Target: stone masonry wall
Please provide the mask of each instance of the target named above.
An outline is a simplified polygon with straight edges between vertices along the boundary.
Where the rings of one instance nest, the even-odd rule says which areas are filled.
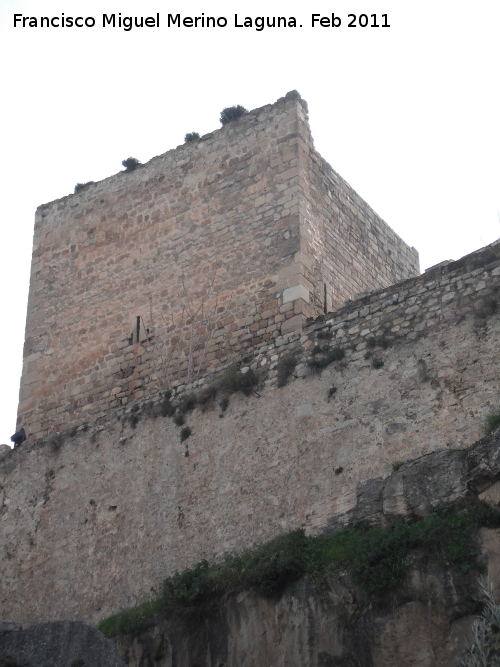
[[[53,438],[41,439],[2,454],[0,500],[0,617],[25,623],[64,617],[94,623],[112,613],[145,600],[160,590],[163,578],[204,558],[211,560],[264,541],[284,531],[302,527],[311,534],[345,523],[359,501],[368,480],[388,477],[395,465],[437,450],[469,447],[482,436],[486,417],[500,410],[500,247],[498,243],[453,263],[362,298],[336,312],[310,322],[305,332],[284,335],[258,349],[239,363],[242,373],[251,367],[260,377],[260,386],[248,396],[232,395],[226,411],[217,399],[185,415],[192,436],[182,441],[181,430],[170,417],[158,417],[148,398],[110,412]],[[276,387],[281,360],[295,354],[298,363],[286,386]],[[205,376],[202,383],[179,386],[174,397],[210,384],[214,377]],[[338,347],[344,351],[322,367],[322,361]]]
[[[36,213],[32,269],[18,419],[32,441],[106,413],[185,380],[190,380],[292,332],[300,332],[305,318],[323,313],[323,282],[336,289],[330,303],[335,306],[358,291],[380,287],[419,272],[415,251],[408,249],[337,176],[335,186],[328,182],[334,198],[325,205],[325,192],[308,187],[308,172],[319,159],[313,151],[305,103],[295,91],[275,103],[253,111],[234,123],[156,158],[132,173],[122,172],[67,197],[40,207]],[[358,266],[348,265],[345,259],[356,245]],[[334,245],[328,240],[325,230],[339,226]],[[310,230],[316,225],[321,230],[317,240]],[[370,231],[376,227],[383,230],[378,237]],[[310,197],[319,197],[313,208]]]
[[[313,260],[316,267],[315,278],[312,282],[317,305],[324,305],[325,295],[327,311],[337,310],[354,295],[392,285],[405,279],[419,274],[418,252],[407,246],[373,210],[330,166],[313,148],[311,136],[304,132],[301,136],[308,140],[303,153],[304,172],[307,176],[305,188],[306,207],[302,227],[308,243],[307,256]]]

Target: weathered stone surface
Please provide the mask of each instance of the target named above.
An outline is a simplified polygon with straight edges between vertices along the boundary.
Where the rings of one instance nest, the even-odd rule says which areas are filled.
[[[11,666],[17,665],[25,667],[125,667],[113,642],[107,639],[95,628],[79,622],[62,621],[60,622],[41,623],[23,630],[19,629],[5,634],[0,634],[0,665]]]
[[[500,482],[495,482],[492,486],[488,488],[483,492],[479,494],[479,498],[491,506],[496,507],[500,507]]]
[[[376,631],[376,637],[374,649],[374,665],[386,667],[395,667],[402,664],[423,667],[430,667],[434,662],[434,655],[429,614],[425,604],[418,602],[408,602],[400,607],[391,618],[378,619]]]
[[[411,565],[405,583],[386,607],[374,606],[350,581],[348,573],[339,579],[330,578],[326,590],[318,590],[305,580],[291,587],[279,599],[267,600],[252,592],[244,591],[231,596],[207,616],[187,623],[178,618],[164,617],[150,623],[147,630],[137,635],[115,638],[120,656],[129,667],[148,667],[153,664],[163,667],[214,667],[260,667],[267,664],[276,667],[321,667],[325,666],[370,667],[456,667],[471,638],[472,615],[480,601],[476,571],[447,570],[440,562],[430,562],[423,572]],[[356,504],[346,515],[339,515],[339,525],[348,521],[366,521],[383,523],[397,513],[408,517],[423,516],[441,502],[460,502],[484,486],[485,470],[492,490],[500,478],[500,428],[465,451],[437,451],[405,464],[385,478],[369,480],[358,488]],[[96,639],[95,631],[82,624],[48,623],[23,631],[12,631],[0,641],[0,658],[10,656],[28,666],[50,667],[40,646],[53,660],[54,646],[66,646],[56,667],[78,659],[87,643]],[[495,591],[500,589],[500,530],[481,529],[482,558]],[[93,652],[87,651],[86,664],[115,665],[104,649],[99,648],[100,662],[93,662]],[[183,511],[176,515],[180,526],[187,520]],[[110,505],[102,509],[113,515],[118,507]],[[131,567],[130,546],[126,543]],[[105,595],[113,594],[106,586]]]
[[[22,629],[22,624],[18,623],[13,622],[13,623],[2,621],[4,620],[0,619],[0,636],[2,636],[10,632],[17,631]]]
[[[347,523],[364,522],[373,524],[382,523],[392,516],[404,516],[411,519],[427,516],[437,505],[454,503],[471,497],[487,484],[491,485],[488,489],[479,495],[479,499],[495,506],[499,505],[500,461],[500,427],[488,436],[480,440],[468,449],[437,451],[398,466],[398,470],[383,479],[374,479],[360,485],[356,492],[356,504],[345,514],[337,514],[329,521],[329,531],[335,531]]]
[[[11,447],[7,445],[3,444],[1,445],[0,446],[0,460],[2,460],[7,457],[10,453],[11,451]]]
[[[404,585],[381,608],[380,601],[373,604],[351,583],[347,574],[340,579],[330,578],[326,590],[318,590],[305,580],[292,587],[278,600],[265,600],[251,592],[243,592],[223,601],[217,609],[192,626],[166,616],[152,623],[146,631],[134,636],[120,636],[115,639],[121,655],[130,667],[145,667],[154,659],[165,667],[187,667],[192,664],[207,667],[215,664],[230,667],[258,667],[265,664],[281,667],[359,666],[370,667],[456,667],[472,640],[472,615],[481,601],[476,570],[447,569],[441,562],[430,562],[423,571],[410,566]],[[348,517],[350,521],[365,520],[383,522],[394,513],[394,508],[409,518],[426,515],[437,504],[463,500],[472,494],[466,483],[473,484],[478,471],[477,461],[489,461],[491,478],[500,477],[500,466],[495,464],[500,443],[500,429],[465,452],[437,452],[405,465],[394,475],[365,484],[359,492],[357,505]],[[495,590],[500,591],[500,530],[481,529],[482,561]],[[443,489],[439,483],[439,477],[443,477]]]
[[[279,667],[457,667],[465,649],[470,644],[473,617],[469,612],[477,606],[478,596],[476,573],[465,576],[457,572],[449,572],[436,564],[431,564],[426,572],[410,571],[402,592],[383,608],[376,608],[347,580],[329,579],[326,589],[319,590],[304,581],[291,588],[278,600],[265,600],[250,592],[243,592],[223,602],[217,610],[196,622],[184,624],[178,619],[162,617],[151,623],[147,631],[134,635],[124,635],[114,638],[120,654],[129,667],[146,667],[152,663],[165,667],[188,667],[195,664],[199,667],[260,667],[265,664]]]
[[[468,478],[467,483],[470,490],[476,493],[480,493],[497,482],[499,478],[498,473],[500,466],[500,443],[498,442],[500,435],[500,428],[498,428],[487,438],[486,438],[471,449],[467,456],[468,470]]]
[[[453,502],[464,497],[466,489],[463,477],[465,452],[449,450],[435,453],[422,457],[411,463],[403,465],[401,469],[386,480],[383,493],[383,512],[387,515],[399,515],[419,517],[427,515],[432,508],[440,504]],[[500,469],[496,473],[500,474]]]
[[[268,385],[248,397],[234,395],[222,419],[217,400],[204,411],[198,408],[186,416],[193,435],[181,445],[179,430],[170,419],[154,418],[144,409],[134,430],[128,413],[113,415],[56,438],[16,447],[0,465],[0,531],[1,557],[0,610],[2,617],[28,624],[62,617],[96,623],[102,618],[147,599],[167,575],[205,558],[211,560],[265,541],[280,533],[302,527],[310,534],[338,527],[351,519],[377,521],[381,512],[423,515],[432,505],[426,495],[435,489],[439,501],[452,500],[464,485],[471,491],[482,491],[497,480],[496,450],[474,450],[469,480],[450,476],[460,468],[462,455],[452,450],[470,447],[481,435],[487,415],[498,410],[500,366],[500,317],[493,315],[479,324],[472,312],[459,322],[443,319],[436,331],[415,339],[373,349],[384,356],[385,366],[376,370],[365,356],[366,347],[355,351],[333,323],[331,346],[342,346],[346,356],[319,373],[291,380],[283,389]],[[260,364],[270,353],[267,348],[251,361],[270,375],[276,371]],[[406,430],[388,434],[388,424],[406,423]],[[444,447],[447,451],[428,461],[425,456]],[[304,345],[316,337],[316,330],[303,336]],[[394,474],[393,465],[410,460]],[[405,478],[416,480],[410,491]]]

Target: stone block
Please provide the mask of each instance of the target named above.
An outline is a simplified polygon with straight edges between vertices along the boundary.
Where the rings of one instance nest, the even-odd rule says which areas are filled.
[[[303,316],[299,314],[300,315],[295,315],[291,317],[285,321],[281,324],[281,332],[283,335],[287,334],[291,332],[300,332],[302,329],[303,320]]]
[[[282,302],[284,304],[294,301],[300,298],[309,303],[309,292],[305,286],[299,283],[292,287],[288,288],[283,291]]]

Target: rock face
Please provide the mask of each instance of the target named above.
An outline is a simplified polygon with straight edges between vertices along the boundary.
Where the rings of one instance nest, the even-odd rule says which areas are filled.
[[[430,562],[424,572],[410,565],[404,584],[392,598],[381,603],[370,602],[352,582],[347,571],[337,579],[329,579],[325,588],[319,589],[304,580],[291,587],[277,600],[266,600],[252,592],[241,592],[224,601],[216,610],[198,619],[159,618],[140,634],[117,637],[116,641],[120,654],[130,667],[214,667],[447,667],[457,667],[465,649],[471,642],[471,626],[474,613],[478,611],[481,600],[477,584],[478,572],[447,568],[439,562],[436,553],[436,562]],[[408,463],[384,480],[377,479],[359,486],[356,507],[329,528],[334,531],[345,521],[361,521],[382,524],[398,513],[409,518],[426,516],[436,505],[463,501],[477,495],[490,504],[498,505],[500,468],[500,429],[466,451],[449,451],[437,452]],[[481,529],[480,534],[482,562],[496,591],[500,591],[500,530]]]
[[[0,638],[7,634],[12,632],[17,631],[22,629],[22,625],[20,623],[12,622],[6,622],[0,619]]]
[[[0,461],[7,457],[10,453],[12,448],[5,444],[1,444],[0,447]]]
[[[500,506],[500,429],[496,429],[493,433],[477,442],[468,449],[437,451],[399,465],[394,473],[385,478],[375,478],[357,486],[355,505],[347,512],[333,517],[329,523],[328,532],[334,532],[347,523],[363,522],[371,524],[383,523],[394,516],[403,516],[409,519],[415,519],[427,516],[432,509],[441,504],[448,504],[476,496],[493,507]]]
[[[18,624],[10,623],[0,623],[0,667],[70,667],[125,667],[113,642],[107,639],[95,628],[80,622],[61,621],[37,624],[27,629],[22,630]]]
[[[118,637],[116,641],[120,654],[130,667],[214,667],[457,667],[464,650],[471,640],[471,614],[477,602],[475,591],[476,574],[465,577],[457,572],[451,573],[436,565],[431,565],[426,573],[410,572],[402,596],[392,601],[393,608],[381,610],[369,605],[364,608],[359,604],[363,596],[347,581],[329,580],[326,589],[320,591],[303,580],[276,601],[265,600],[250,592],[243,592],[227,601],[217,612],[201,620],[183,623],[177,619],[162,619],[139,635]],[[494,538],[498,549],[498,533]]]

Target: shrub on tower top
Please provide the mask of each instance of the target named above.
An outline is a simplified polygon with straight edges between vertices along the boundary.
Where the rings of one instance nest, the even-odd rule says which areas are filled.
[[[236,105],[238,106],[227,107],[222,110],[220,117],[220,121],[223,126],[230,122],[234,120],[238,120],[242,116],[249,112],[241,105]]]
[[[133,157],[130,157],[122,161],[122,166],[124,166],[127,172],[129,172],[133,171],[141,165],[141,163],[138,159]]]

